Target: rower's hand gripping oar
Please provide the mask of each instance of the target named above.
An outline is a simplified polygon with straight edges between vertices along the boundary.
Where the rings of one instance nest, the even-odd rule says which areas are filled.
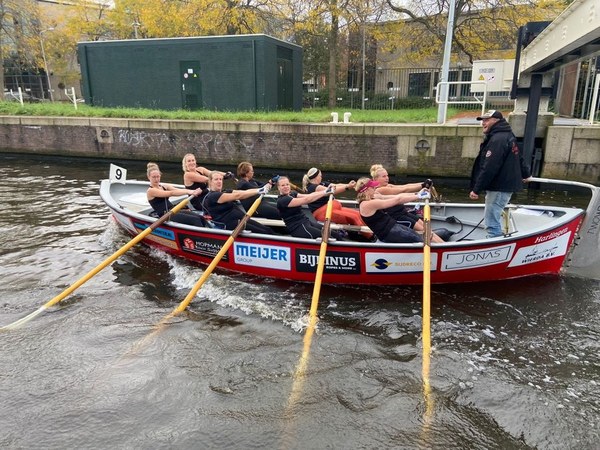
[[[428,189],[431,200],[432,200],[437,203],[442,201],[442,196],[438,194],[432,179],[428,179],[421,183],[421,187],[427,189]]]
[[[90,271],[76,282],[32,313],[10,324],[0,328],[1,331],[17,328],[29,321],[44,311],[62,300],[94,276],[121,256],[168,219],[171,215],[176,213],[184,207],[194,195],[181,200],[177,205],[154,222],[103,262]]]
[[[267,192],[275,178],[258,190],[260,194],[246,213],[225,243],[209,265],[205,270],[202,275],[185,298],[176,309],[163,319],[163,322],[175,316],[185,310],[222,258],[227,252],[233,243],[235,239],[244,228],[247,222],[255,212],[260,204],[264,196]]]

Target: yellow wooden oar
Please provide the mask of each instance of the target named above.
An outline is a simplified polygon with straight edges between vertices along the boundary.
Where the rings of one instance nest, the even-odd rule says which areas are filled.
[[[430,326],[430,277],[431,261],[430,246],[431,232],[430,209],[429,201],[427,198],[425,201],[423,223],[424,221],[424,234],[423,263],[423,307],[422,330],[423,354],[429,355],[431,349]]]
[[[317,323],[317,311],[322,277],[324,270],[326,253],[329,236],[329,230],[333,206],[333,194],[330,194],[326,211],[326,216],[322,232],[322,238],[312,299],[308,326],[303,341],[303,350],[300,358],[293,375],[293,384],[286,411],[291,411],[302,394],[303,386],[305,380],[312,339]]]
[[[422,330],[422,345],[423,359],[422,368],[423,390],[425,406],[423,425],[423,433],[427,435],[433,410],[433,400],[431,394],[431,389],[429,376],[430,366],[431,340],[430,331],[430,289],[431,285],[430,281],[431,259],[430,248],[431,232],[430,209],[429,200],[425,199],[423,222],[424,220],[424,238],[423,261],[423,307]]]
[[[235,239],[244,228],[246,223],[251,217],[257,209],[261,202],[265,194],[261,194],[254,202],[246,214],[240,221],[237,227],[233,231],[223,246],[203,273],[199,280],[195,284],[192,289],[185,298],[174,311],[164,318],[162,322],[167,320],[184,311],[213,271],[223,257],[227,252],[233,243]]]
[[[171,215],[176,213],[184,207],[193,196],[189,196],[181,201],[172,209],[166,213],[113,254],[103,262],[90,271],[84,276],[61,293],[30,314],[10,324],[0,328],[0,331],[12,329],[16,328],[26,323],[44,311],[62,300],[98,273],[117,259],[132,247],[138,243],[146,236],[168,219]]]
[[[322,277],[324,272],[326,253],[329,237],[329,231],[331,220],[333,205],[333,194],[330,194],[327,205],[325,220],[322,232],[322,241],[320,247],[315,281],[311,303],[310,313],[310,317],[316,316],[322,281]]]

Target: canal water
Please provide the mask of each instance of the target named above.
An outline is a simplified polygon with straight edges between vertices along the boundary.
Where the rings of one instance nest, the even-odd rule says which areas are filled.
[[[497,449],[597,449],[600,441],[600,280],[567,275],[505,282],[432,287],[432,351],[428,390],[422,380],[420,287],[323,287],[319,304],[319,324],[307,347],[304,340],[313,286],[214,272],[185,313],[165,325],[156,326],[182,301],[201,274],[203,269],[139,245],[87,282],[72,295],[19,328],[0,332],[0,448],[60,448],[353,449],[474,448]],[[108,176],[108,161],[0,155],[0,227],[0,327],[8,324],[38,309],[128,242],[128,237],[116,228],[98,194],[99,180]],[[453,200],[466,201],[466,184],[438,182],[438,190]],[[540,200],[582,201],[575,194],[567,192],[540,192]],[[146,171],[142,162],[117,162],[142,180]],[[176,165],[164,165],[164,181],[180,182],[181,172]]]

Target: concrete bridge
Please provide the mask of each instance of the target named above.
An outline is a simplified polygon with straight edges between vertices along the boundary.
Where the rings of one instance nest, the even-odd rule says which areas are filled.
[[[518,78],[516,92],[515,110],[510,117],[510,123],[516,135],[523,137],[523,149],[526,159],[532,162],[533,173],[539,175],[542,169],[542,160],[545,165],[561,161],[548,161],[548,146],[547,131],[550,126],[559,124],[555,115],[548,112],[548,108],[555,72],[565,66],[600,54],[600,0],[575,0],[556,19],[540,32],[534,40],[521,49],[521,39],[524,28],[520,30],[519,46],[517,50]],[[600,141],[589,141],[591,148],[586,149],[587,154],[596,159],[600,151]],[[544,146],[547,150],[535,149],[535,139],[545,139]],[[596,95],[598,94],[599,85],[598,80],[595,85]],[[564,148],[564,152],[570,154],[570,149]],[[585,122],[578,122],[579,126],[585,126]],[[536,110],[537,114],[528,113]],[[600,74],[596,74],[597,80]]]

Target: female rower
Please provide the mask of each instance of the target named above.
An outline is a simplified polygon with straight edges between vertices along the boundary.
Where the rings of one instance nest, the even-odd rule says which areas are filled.
[[[194,197],[190,202],[196,210],[202,210],[202,200],[204,196],[208,191],[208,180],[209,176],[212,171],[202,166],[198,166],[194,154],[188,153],[182,158],[182,168],[184,173],[183,178],[183,183],[186,188],[194,190],[199,188],[202,190],[202,194],[197,197]],[[218,172],[223,174],[225,179],[234,177],[230,171],[226,173]]]
[[[380,194],[376,194],[375,190],[380,184],[366,177],[358,180],[355,188],[358,193],[357,197],[360,213],[363,219],[375,234],[380,241],[387,243],[400,243],[423,242],[422,237],[413,230],[399,223],[386,213],[385,209],[401,204],[412,201],[417,201],[424,198],[428,198],[429,193],[427,189],[423,189],[417,193],[401,193],[394,195],[388,195],[383,198]]]
[[[159,167],[156,163],[151,162],[147,164],[147,177],[150,182],[150,186],[147,191],[147,199],[154,212],[158,217],[162,216],[168,211],[172,209],[174,205],[170,202],[169,197],[174,196],[192,195],[197,196],[201,194],[202,189],[180,189],[165,183],[161,183],[161,173]],[[197,226],[205,226],[203,219],[189,210],[183,210],[171,216],[171,220],[181,223]]]
[[[246,161],[242,161],[237,168],[237,175],[239,180],[235,189],[242,190],[254,189],[263,187],[266,183],[263,183],[254,179],[254,172],[252,164]],[[256,211],[254,216],[270,219],[281,220],[281,216],[276,206],[268,201],[263,200]],[[254,201],[259,196],[254,194],[254,196],[241,200],[242,206],[247,210],[249,210]]]
[[[335,186],[336,195],[349,189],[353,189],[357,182],[353,180],[346,184],[339,183],[333,184],[323,180],[322,172],[318,169],[313,167],[303,176],[303,188],[308,193],[318,192],[325,190],[330,186]],[[331,219],[333,223],[363,226],[366,225],[361,218],[358,210],[343,207],[339,201],[334,199]],[[321,197],[307,205],[318,221],[324,221],[327,207],[327,197]]]
[[[303,176],[303,187],[305,191],[309,193],[321,191],[326,189],[330,186],[335,186],[335,193],[341,193],[356,186],[356,181],[353,180],[346,184],[341,183],[333,184],[323,180],[322,172],[318,169],[313,167]],[[331,222],[338,224],[344,224],[360,226],[366,226],[357,209],[343,207],[339,200],[333,199]],[[327,207],[327,198],[323,197],[308,204],[309,209],[317,220],[322,222],[324,221]],[[360,233],[363,237],[369,240],[373,237],[373,233],[368,231]]]
[[[290,182],[288,176],[280,176],[277,182],[277,186],[280,194],[277,201],[277,207],[283,219],[290,234],[294,237],[313,239],[322,237],[322,233],[323,225],[310,219],[302,210],[302,205],[307,205],[311,202],[328,196],[330,194],[335,192],[335,186],[333,185],[325,189],[313,192],[309,194],[304,194],[292,191]],[[332,236],[342,240],[343,236],[339,233],[332,232]]]
[[[229,230],[234,230],[239,223],[239,221],[245,217],[245,212],[236,201],[245,199],[250,197],[267,193],[272,185],[268,184],[260,188],[256,188],[247,190],[234,190],[230,192],[222,192],[223,182],[223,173],[214,171],[209,176],[209,191],[205,196],[203,200],[203,210],[210,214],[214,222],[221,223]],[[270,228],[250,218],[246,223],[245,229],[256,233],[269,234],[275,234]]]
[[[429,179],[423,182],[411,183],[400,185],[396,185],[389,183],[389,176],[387,171],[381,164],[377,164],[370,167],[370,174],[374,181],[379,183],[376,192],[384,196],[393,196],[399,194],[413,194],[418,192],[424,188],[430,188],[434,182]],[[416,214],[412,212],[403,204],[398,204],[390,208],[387,208],[385,212],[398,222],[419,232],[424,232],[424,224],[421,218]],[[440,243],[445,241],[435,233],[433,233],[431,241]]]

